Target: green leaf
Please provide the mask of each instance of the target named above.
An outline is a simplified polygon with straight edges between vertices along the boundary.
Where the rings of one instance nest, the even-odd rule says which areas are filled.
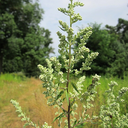
[[[69,98],[67,90],[66,92],[66,99],[69,106]]]
[[[77,120],[75,120],[73,125],[74,127],[77,123]]]
[[[75,99],[72,99],[74,100],[70,103],[70,107],[72,107],[73,103],[74,105]]]
[[[66,100],[65,99],[64,97],[62,101]]]
[[[72,87],[79,93],[78,89],[77,88],[74,83],[71,83]]]
[[[65,91],[61,91],[58,95],[56,99],[57,100],[61,97],[64,92]]]
[[[25,123],[23,127],[24,128],[27,126],[29,126],[29,123]]]
[[[63,31],[64,31],[66,30],[60,27],[59,28]]]
[[[59,119],[63,117],[64,117],[64,113],[61,113],[59,116],[55,117],[52,123],[55,122],[59,117]]]

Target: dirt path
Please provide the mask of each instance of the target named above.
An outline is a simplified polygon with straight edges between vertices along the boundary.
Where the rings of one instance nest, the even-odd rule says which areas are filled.
[[[44,123],[44,122],[48,122],[49,123],[53,121],[54,115],[55,110],[51,107],[48,107],[46,101],[46,100],[43,94],[42,95],[43,90],[42,85],[42,81],[32,78],[30,80],[25,83],[26,91],[25,90],[19,98],[18,98],[17,102],[19,102],[20,106],[22,106],[23,113],[24,111],[28,117],[31,117],[31,120],[36,123],[38,124],[39,123],[40,125]],[[23,128],[23,124],[25,124],[19,120],[22,119],[18,117],[18,113],[15,112],[15,110],[14,106],[10,103],[10,104],[2,108],[2,112],[0,114],[0,128]],[[26,84],[28,84],[28,88],[27,86]],[[47,115],[51,115],[50,117]],[[28,126],[27,128],[29,128]]]

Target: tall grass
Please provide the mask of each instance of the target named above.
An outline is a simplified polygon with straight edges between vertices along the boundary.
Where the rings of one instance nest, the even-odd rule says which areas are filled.
[[[15,109],[10,102],[10,99],[14,99],[18,101],[22,107],[27,116],[31,118],[31,120],[37,124],[39,123],[40,125],[46,122],[51,125],[55,128],[58,128],[57,123],[51,123],[54,118],[54,114],[57,110],[52,107],[47,106],[47,104],[46,99],[42,93],[44,90],[42,87],[42,81],[39,80],[34,78],[27,78],[23,80],[23,78],[18,75],[14,74],[2,74],[0,77],[0,128],[8,128],[6,127],[15,128],[22,128],[23,126],[23,122],[21,122],[19,117],[17,117],[17,113],[15,113]],[[117,94],[120,88],[128,86],[128,77],[127,77],[123,80],[119,79],[115,77],[110,78],[106,78],[105,76],[101,77],[100,82],[101,84],[96,87],[98,93],[96,95],[94,103],[93,101],[94,106],[92,109],[88,110],[88,113],[97,115],[99,114],[100,106],[106,103],[106,97],[105,92],[108,88],[108,83],[111,81],[115,81],[119,84],[118,85],[115,89],[115,94]],[[127,102],[128,97],[128,93],[123,97],[125,98],[125,102],[121,105],[121,111],[123,114],[127,112],[128,114],[128,100]],[[86,79],[84,83],[84,90],[86,91],[88,86],[90,85],[92,81],[92,77],[86,77]],[[86,123],[86,127],[89,128],[99,128],[98,124],[92,124]],[[72,81],[76,83],[78,80],[78,78],[75,78],[72,74]],[[78,107],[78,112],[81,111],[82,107]],[[70,89],[72,89],[72,87],[70,84]],[[85,127],[84,125],[83,128]]]
[[[17,82],[17,83],[22,81],[26,79],[25,75],[23,73],[19,72],[20,73],[14,73],[10,74],[8,73],[4,74],[0,74],[0,82],[1,80],[0,85],[0,86],[4,85],[1,83],[6,82],[4,83],[8,82],[6,83],[11,82]]]
[[[7,73],[5,74],[1,74],[0,77],[0,99],[1,103],[0,104],[0,108],[3,106],[8,105],[11,97],[13,97],[18,98],[16,97],[21,94],[19,93],[22,92],[17,90],[19,85],[19,87],[22,86],[23,80],[23,78],[18,74],[11,74]],[[22,87],[21,90],[23,89]],[[0,110],[1,112],[1,108]],[[25,76],[24,77],[25,79]]]

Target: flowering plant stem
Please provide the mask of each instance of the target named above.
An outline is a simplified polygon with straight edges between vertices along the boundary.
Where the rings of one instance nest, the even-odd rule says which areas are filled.
[[[70,2],[68,5],[68,9],[64,8],[58,8],[58,10],[68,16],[69,16],[70,20],[70,25],[68,26],[66,22],[60,21],[59,22],[61,26],[60,29],[67,33],[67,37],[60,32],[56,32],[60,40],[59,49],[60,47],[59,52],[65,64],[65,68],[67,73],[67,78],[65,79],[61,70],[61,66],[62,66],[55,56],[49,59],[46,59],[48,67],[48,68],[41,66],[43,65],[38,65],[39,68],[41,72],[40,79],[44,82],[43,87],[47,89],[44,93],[48,99],[48,105],[53,105],[58,108],[58,112],[55,114],[58,115],[53,121],[58,120],[58,126],[60,126],[61,128],[62,119],[60,118],[67,117],[67,120],[63,121],[65,122],[65,127],[72,128],[87,121],[87,118],[89,118],[89,116],[86,112],[92,105],[93,104],[89,103],[94,98],[95,90],[94,92],[95,86],[99,84],[98,81],[100,77],[100,76],[97,75],[93,76],[94,81],[93,86],[91,86],[89,91],[93,91],[93,95],[90,96],[90,92],[86,91],[83,90],[83,83],[85,79],[85,76],[80,77],[77,83],[76,84],[71,82],[70,74],[74,72],[76,76],[81,73],[85,70],[89,70],[92,62],[97,56],[98,54],[99,53],[95,52],[90,53],[90,51],[85,45],[85,41],[88,39],[92,32],[91,29],[93,28],[89,27],[88,27],[83,30],[79,32],[75,35],[73,31],[72,24],[78,21],[83,19],[82,18],[79,14],[80,13],[76,14],[74,12],[74,8],[77,6],[83,6],[84,4],[80,2],[74,2],[73,4],[73,0],[70,0]],[[84,96],[84,95],[88,95],[87,102],[87,106],[83,105],[84,109],[82,113],[82,116],[77,119],[75,115],[77,115],[76,111],[78,107],[77,100],[82,101]],[[85,61],[82,66],[80,70],[74,69],[74,65],[82,58],[85,58]],[[81,44],[76,48],[72,51],[72,46],[74,46],[78,37],[85,32],[87,33],[81,38]],[[67,101],[67,111],[63,106],[63,105],[65,98]],[[72,85],[73,90],[72,93],[69,89],[69,85]],[[86,59],[84,56],[85,53],[88,53],[88,57]],[[65,87],[63,88],[59,87],[62,83]],[[55,80],[59,78],[59,81]],[[64,94],[65,92],[66,96]]]
[[[69,81],[70,81],[69,77],[70,79],[70,71],[71,57],[71,38],[69,41],[69,66],[67,74],[67,92],[68,94]],[[68,111],[68,128],[70,128],[70,100],[69,98]],[[70,29],[72,27],[71,16],[70,14]],[[72,6],[72,2],[71,0],[71,4]]]
[[[59,112],[55,114],[58,115],[53,121],[58,120],[58,126],[62,127],[61,126],[62,121],[61,117],[67,117],[67,120],[63,121],[65,122],[65,127],[72,128],[87,121],[87,118],[89,118],[89,116],[86,112],[92,105],[93,104],[89,103],[93,99],[95,95],[95,91],[94,91],[95,87],[99,84],[98,81],[100,77],[100,76],[97,75],[93,76],[94,81],[93,86],[91,86],[89,91],[90,91],[93,92],[90,96],[90,92],[86,91],[83,90],[83,83],[85,79],[85,76],[80,77],[77,83],[76,84],[71,82],[70,74],[74,72],[76,76],[81,73],[85,70],[89,70],[92,62],[97,56],[98,54],[99,53],[95,52],[90,53],[90,51],[85,45],[85,41],[88,39],[92,32],[91,29],[93,28],[89,27],[88,27],[83,30],[79,32],[75,35],[72,27],[73,23],[78,22],[76,21],[82,20],[82,17],[78,14],[80,13],[76,14],[74,12],[74,8],[77,6],[83,6],[84,4],[80,2],[73,2],[73,0],[70,0],[70,2],[68,5],[68,9],[64,8],[58,8],[58,10],[68,16],[69,16],[70,20],[70,24],[68,27],[68,24],[62,21],[59,21],[60,26],[61,25],[60,29],[67,33],[67,37],[60,32],[58,30],[57,34],[60,40],[59,49],[60,47],[59,52],[65,64],[65,68],[67,73],[67,78],[65,79],[61,70],[61,66],[62,66],[55,56],[49,59],[46,59],[48,67],[48,68],[41,66],[43,65],[38,65],[39,68],[41,72],[40,79],[44,82],[43,86],[47,91],[44,92],[45,96],[49,98],[47,103],[49,104],[47,105],[53,105],[58,108]],[[78,107],[77,100],[82,101],[84,96],[84,95],[88,95],[87,101],[87,105],[86,107],[84,103],[83,105],[84,109],[82,113],[82,116],[77,119],[75,115],[77,115],[76,111]],[[74,65],[82,58],[85,58],[85,61],[82,66],[80,70],[74,69]],[[72,46],[74,46],[76,42],[76,39],[82,35],[83,33],[87,33],[81,38],[81,44],[76,48],[72,51]],[[63,106],[63,105],[65,98],[67,101],[67,111]],[[69,85],[72,85],[73,90],[72,93],[69,89]],[[84,55],[85,53],[89,53],[86,59]],[[64,88],[60,88],[60,84],[64,84]],[[59,81],[55,80],[59,78]],[[66,96],[64,94],[65,92]]]

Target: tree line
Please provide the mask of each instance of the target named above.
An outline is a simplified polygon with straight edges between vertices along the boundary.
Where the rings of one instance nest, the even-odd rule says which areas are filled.
[[[19,72],[21,71],[25,73],[25,75],[30,76],[35,76],[39,74],[39,69],[38,71],[37,66],[39,63],[43,65],[45,64],[45,58],[49,57],[49,53],[53,53],[53,48],[49,46],[49,45],[53,43],[51,38],[50,35],[50,31],[47,29],[40,27],[39,24],[40,22],[43,18],[44,11],[40,7],[38,3],[36,2],[34,3],[30,0],[15,0],[17,1],[11,0],[0,0],[0,73],[3,72],[3,73],[8,72]]]

